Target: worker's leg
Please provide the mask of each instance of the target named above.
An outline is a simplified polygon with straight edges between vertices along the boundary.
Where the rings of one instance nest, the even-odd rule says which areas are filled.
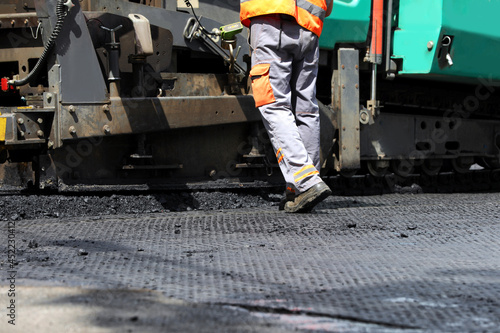
[[[292,104],[295,111],[296,121],[298,129],[305,147],[317,170],[320,170],[320,120],[319,109],[316,98],[316,81],[318,70],[318,58],[319,54],[318,47],[318,36],[308,30],[302,29],[300,35],[300,46],[299,53],[295,54],[291,81],[292,99]]]
[[[284,28],[282,32],[280,20],[264,17],[252,19],[251,30],[252,62],[252,68],[251,72],[254,97],[261,113],[264,124],[267,130],[283,175],[286,181],[294,185],[298,192],[302,192],[322,181],[317,170],[305,147],[295,121],[295,117],[292,111],[290,83],[292,71],[293,54],[298,45],[297,40],[301,28],[295,24],[295,32]]]

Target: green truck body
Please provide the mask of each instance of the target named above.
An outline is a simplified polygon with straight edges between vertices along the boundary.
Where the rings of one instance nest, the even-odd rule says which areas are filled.
[[[497,16],[500,11],[500,0],[394,0],[392,36],[390,36],[391,50],[391,58],[399,64],[397,76],[415,77],[452,82],[473,83],[484,77],[490,81],[500,81],[500,69],[497,64],[497,57],[500,52],[500,30],[497,26]],[[320,47],[324,49],[334,49],[336,45],[365,43],[369,37],[371,0],[335,0],[332,16],[326,18],[323,33],[320,39]],[[447,37],[451,38],[450,48],[443,47],[443,40]],[[384,27],[384,46],[387,39]],[[387,13],[388,0],[384,8]]]

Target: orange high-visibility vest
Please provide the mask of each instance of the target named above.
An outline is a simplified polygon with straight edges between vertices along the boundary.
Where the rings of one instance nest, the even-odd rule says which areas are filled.
[[[322,30],[323,24],[327,9],[328,4],[334,0],[240,0],[240,19],[243,25],[249,27],[251,18],[258,16],[272,14],[285,14],[294,17],[299,25],[311,31],[317,35],[320,36]]]

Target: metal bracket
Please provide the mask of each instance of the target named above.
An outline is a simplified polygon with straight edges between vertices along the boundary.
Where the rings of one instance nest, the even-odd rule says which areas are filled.
[[[359,52],[355,49],[350,49],[342,48],[338,50],[338,70],[335,71],[332,81],[333,93],[332,99],[336,114],[339,131],[338,146],[338,156],[335,156],[335,169],[339,172],[344,171],[356,170],[360,168],[360,131],[359,92]]]

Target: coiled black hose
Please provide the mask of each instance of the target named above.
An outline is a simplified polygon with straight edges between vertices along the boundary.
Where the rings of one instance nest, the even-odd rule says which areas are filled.
[[[37,76],[39,72],[42,67],[55,44],[57,38],[62,29],[63,23],[66,16],[64,0],[58,0],[56,7],[56,12],[57,20],[56,24],[40,57],[38,61],[30,73],[24,78],[20,80],[11,80],[7,83],[12,86],[20,86],[24,85],[28,83]]]

